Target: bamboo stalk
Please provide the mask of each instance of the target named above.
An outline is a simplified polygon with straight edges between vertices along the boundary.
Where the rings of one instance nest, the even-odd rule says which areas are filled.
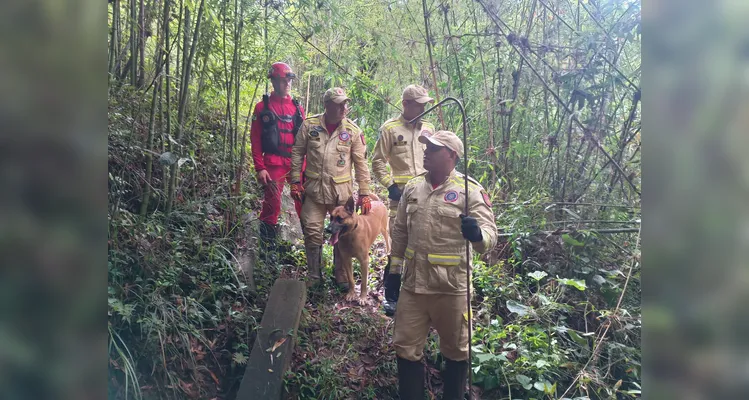
[[[435,97],[438,104],[440,102],[439,89],[437,85],[437,82],[435,70],[435,66],[432,53],[430,32],[429,25],[429,14],[427,9],[426,0],[422,0],[423,12],[425,28],[426,42],[428,53],[429,60],[430,64],[430,70],[432,78],[434,88],[435,92]],[[444,119],[441,107],[437,111],[441,126],[441,129],[445,129]]]

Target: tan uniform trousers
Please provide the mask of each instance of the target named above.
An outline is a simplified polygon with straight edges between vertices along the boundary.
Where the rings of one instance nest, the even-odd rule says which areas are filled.
[[[434,327],[439,335],[440,351],[446,358],[456,361],[463,361],[468,359],[468,324],[466,316],[466,297],[462,295],[428,294],[418,294],[401,289],[395,317],[394,336],[393,340],[397,356],[412,361],[421,361],[430,326]]]
[[[321,204],[306,198],[302,206],[301,213],[301,220],[303,227],[305,246],[319,246],[323,244],[323,232],[326,215],[340,204]]]

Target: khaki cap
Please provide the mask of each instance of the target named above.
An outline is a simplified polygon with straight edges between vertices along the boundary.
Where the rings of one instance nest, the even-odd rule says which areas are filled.
[[[323,98],[323,102],[333,101],[334,103],[339,104],[343,102],[351,100],[348,96],[347,98],[345,91],[339,87],[334,87],[327,90],[324,94]]]
[[[456,152],[458,157],[462,157],[464,153],[464,147],[462,142],[455,133],[448,131],[441,130],[429,135],[425,134],[419,135],[419,142],[426,144],[429,142],[433,143],[434,145],[446,147]]]
[[[432,102],[435,100],[433,98],[429,97],[428,92],[426,89],[418,85],[408,85],[404,90],[402,96],[402,100],[413,100],[421,104],[425,103]]]

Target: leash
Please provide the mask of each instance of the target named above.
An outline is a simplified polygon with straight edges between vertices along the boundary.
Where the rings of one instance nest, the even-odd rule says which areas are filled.
[[[467,293],[466,297],[467,307],[468,337],[468,396],[469,400],[473,400],[472,385],[473,372],[472,369],[472,320],[471,297],[471,289],[472,285],[471,278],[471,270],[470,245],[469,241],[465,239],[467,267],[466,271],[467,281]],[[468,181],[468,173],[467,168],[468,160],[467,156],[468,152],[467,139],[467,120],[465,110],[463,105],[460,101],[453,97],[446,97],[408,122],[413,123],[432,111],[447,101],[452,101],[457,104],[462,116],[463,133],[464,155],[464,175],[466,200],[464,206],[464,215],[469,217],[468,200],[468,192],[469,188]]]

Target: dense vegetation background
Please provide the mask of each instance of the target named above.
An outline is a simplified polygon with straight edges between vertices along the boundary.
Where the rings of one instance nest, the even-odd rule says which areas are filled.
[[[249,159],[249,112],[268,87],[265,77],[270,61],[288,61],[299,76],[293,91],[312,114],[322,112],[321,97],[326,87],[344,86],[354,100],[351,116],[365,132],[370,150],[383,121],[398,114],[400,93],[407,84],[420,83],[438,97],[453,96],[463,100],[468,116],[469,172],[490,191],[502,237],[494,252],[476,261],[474,315],[474,383],[483,398],[621,398],[640,397],[640,3],[633,1],[553,0],[469,1],[382,1],[110,0],[109,5],[109,398],[231,398],[241,377],[273,278],[290,272],[257,263],[254,286],[237,266],[242,253],[252,245],[252,215],[259,207],[259,191]],[[388,349],[387,320],[375,313],[331,305],[327,313],[311,306],[300,329],[299,353],[286,380],[290,398],[393,398],[394,356]],[[456,108],[448,106],[429,117],[439,126],[458,132],[462,123]],[[349,343],[345,350],[323,348],[339,338],[368,336],[373,343]],[[292,249],[285,260],[291,265],[304,265],[304,254]],[[427,361],[436,367],[441,359],[431,339]],[[311,335],[312,329],[329,334],[327,342]]]

